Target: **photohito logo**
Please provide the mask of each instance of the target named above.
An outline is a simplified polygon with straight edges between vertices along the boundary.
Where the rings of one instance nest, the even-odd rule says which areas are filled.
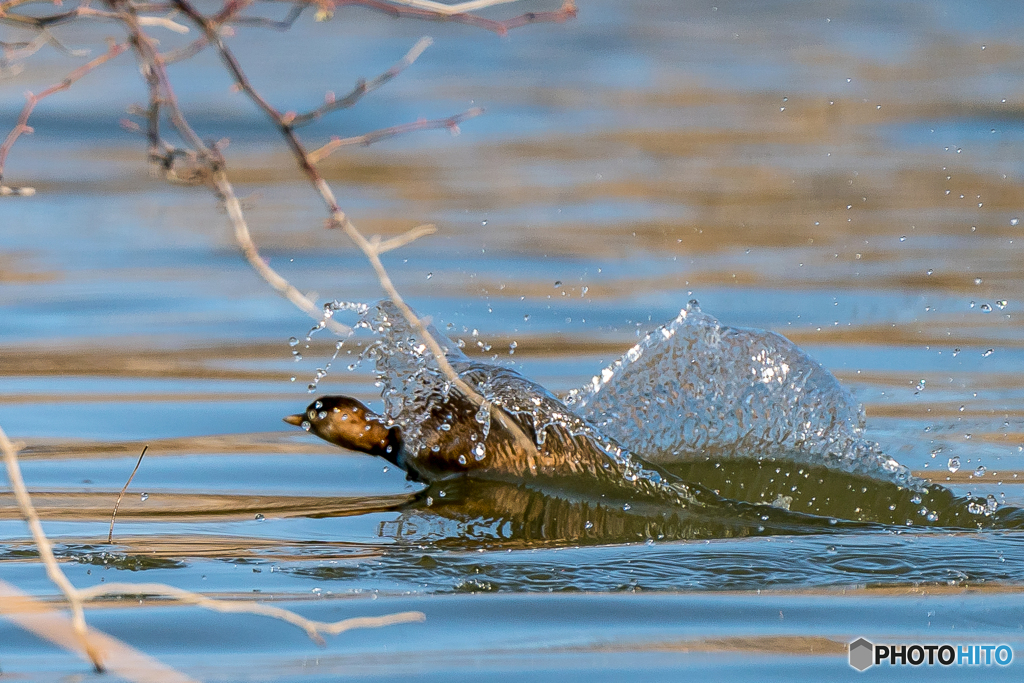
[[[1010,646],[1003,644],[998,645],[906,644],[874,644],[863,638],[859,638],[849,644],[849,665],[862,672],[872,666],[887,663],[892,666],[900,665],[983,666],[1007,666],[1013,661],[1013,652]]]

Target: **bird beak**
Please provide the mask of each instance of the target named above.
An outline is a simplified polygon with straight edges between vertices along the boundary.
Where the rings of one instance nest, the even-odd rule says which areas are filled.
[[[300,426],[305,419],[305,414],[296,414],[284,417],[283,420],[288,423],[295,426]]]

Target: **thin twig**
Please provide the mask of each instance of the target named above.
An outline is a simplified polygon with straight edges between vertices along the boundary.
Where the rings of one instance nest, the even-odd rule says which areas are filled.
[[[334,5],[358,5],[396,17],[408,17],[431,21],[449,21],[473,26],[504,36],[511,30],[533,23],[560,23],[575,17],[577,10],[574,0],[565,0],[560,10],[544,12],[527,12],[521,15],[503,20],[494,20],[471,13],[459,13],[451,14],[415,7],[386,0],[335,0]]]
[[[139,468],[145,454],[148,449],[148,445],[145,445],[143,448],[136,465],[125,484],[121,490],[112,512],[108,537],[108,544],[112,544],[112,537],[115,520],[118,509],[122,499],[127,489]]]
[[[185,34],[191,30],[186,26],[174,21],[169,17],[158,17],[140,16],[138,19],[140,26],[160,26],[176,33]]]
[[[28,525],[49,579],[57,586],[68,602],[72,612],[72,625],[91,661],[98,672],[103,671],[103,662],[100,654],[95,648],[88,635],[88,627],[85,621],[82,603],[77,590],[70,582],[57,563],[50,543],[44,532],[40,521],[24,482],[17,458],[17,450],[8,438],[5,432],[0,427],[0,449],[2,449],[9,481],[22,515]]]
[[[19,627],[34,634],[42,640],[47,640],[88,660],[88,656],[81,646],[80,641],[69,619],[46,602],[23,592],[11,584],[0,580],[0,614]],[[90,628],[88,634],[94,649],[104,654],[106,672],[132,683],[198,683],[194,679],[170,667],[162,662],[95,628]]]
[[[264,17],[236,16],[230,19],[231,24],[237,26],[266,27],[284,31],[289,29],[309,5],[304,4],[294,4],[283,20],[276,20]],[[217,17],[219,21],[225,22],[228,20]]]
[[[288,122],[293,128],[301,127],[315,120],[332,111],[353,106],[365,95],[382,86],[398,75],[413,63],[433,42],[431,38],[424,36],[408,51],[406,55],[388,70],[368,82],[361,79],[350,93],[341,99],[327,98],[330,100],[316,109],[305,114],[293,116]]]
[[[103,54],[68,74],[62,81],[47,88],[38,95],[27,93],[26,102],[17,123],[0,147],[0,194],[3,193],[4,186],[2,182],[5,162],[12,146],[23,133],[31,133],[33,129],[28,126],[29,117],[39,101],[52,94],[69,88],[72,84],[97,67],[120,54],[128,48],[128,44],[120,43],[111,45],[107,52]],[[34,190],[30,188],[8,188],[7,194],[20,194],[24,196],[34,194]]]
[[[447,15],[463,14],[502,4],[506,4],[518,1],[519,0],[471,0],[455,4],[447,4],[430,0],[386,0],[394,5],[403,5],[432,12],[441,15]]]
[[[269,266],[260,255],[250,233],[239,201],[223,170],[218,170],[212,173],[212,181],[225,206],[238,244],[250,265],[267,283],[299,309],[317,321],[324,322],[327,327],[336,334],[347,337],[353,333],[351,328],[331,318],[325,318],[322,309]]]
[[[200,594],[160,583],[106,583],[80,590],[81,599],[88,601],[107,596],[160,596],[170,598],[180,603],[194,605],[222,613],[243,613],[271,617],[293,625],[305,631],[310,638],[320,646],[325,646],[324,635],[336,635],[357,628],[375,628],[404,623],[422,623],[426,618],[422,612],[410,611],[375,617],[356,617],[333,622],[323,622],[310,620],[290,610],[262,603],[246,601],[235,601],[210,598]]]
[[[436,226],[432,224],[425,224],[413,228],[399,236],[382,241],[381,242],[379,237],[371,238],[371,241],[376,238],[375,248],[378,253],[384,253],[404,246],[422,237],[433,234],[437,232]]]
[[[482,114],[484,110],[477,107],[446,118],[429,120],[421,120],[378,130],[357,136],[345,138],[333,137],[331,141],[319,148],[308,152],[306,156],[310,163],[315,165],[341,147],[357,145],[367,146],[388,138],[415,131],[446,128],[456,135],[459,131],[459,123]]]

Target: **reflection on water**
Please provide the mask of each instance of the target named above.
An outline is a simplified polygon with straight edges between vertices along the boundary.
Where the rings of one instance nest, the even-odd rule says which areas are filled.
[[[351,110],[307,128],[311,142],[482,105],[489,110],[454,138],[431,133],[333,157],[323,165],[346,210],[366,232],[393,235],[422,222],[437,223],[440,233],[385,257],[397,286],[475,361],[504,362],[559,397],[580,386],[695,298],[726,327],[778,331],[841,381],[843,399],[832,404],[837,425],[861,429],[848,407],[863,404],[867,419],[861,437],[928,485],[925,491],[807,462],[794,439],[764,457],[693,457],[657,466],[692,487],[704,508],[621,500],[613,492],[502,482],[448,483],[422,489],[376,459],[325,448],[279,422],[309,400],[304,387],[333,354],[333,339],[313,337],[296,363],[286,340],[309,329],[296,312],[265,289],[234,250],[221,213],[207,194],[160,185],[145,175],[143,150],[117,126],[124,106],[141,96],[132,62],[111,63],[111,77],[45,100],[8,160],[5,179],[38,187],[37,197],[0,207],[0,425],[28,444],[24,471],[74,583],[87,587],[124,569],[201,591],[293,597],[373,593],[403,610],[438,593],[511,591],[487,643],[537,642],[540,622],[588,608],[589,601],[537,605],[527,628],[512,633],[505,614],[535,608],[524,592],[657,591],[635,611],[617,612],[602,595],[589,615],[621,615],[620,624],[656,623],[672,638],[701,638],[710,623],[728,635],[828,633],[838,644],[876,628],[893,642],[913,631],[925,642],[941,628],[995,641],[1018,627],[1019,607],[1011,596],[960,592],[943,602],[934,591],[1024,584],[1018,520],[1024,501],[1024,330],[1021,326],[1024,170],[1022,10],[1006,2],[909,1],[713,3],[592,1],[569,25],[532,27],[500,40],[459,27],[387,21],[346,8],[341,22],[296,24],[294,38],[274,34],[237,50],[277,107],[319,101],[324,90],[381,71],[428,30],[436,43],[410,71]],[[300,288],[328,300],[373,301],[380,296],[374,276],[339,234],[327,230],[286,155],[268,146],[254,113],[200,73],[182,86],[182,101],[206,137],[232,137],[228,158],[265,256]],[[0,574],[32,593],[51,594],[7,495],[0,498]],[[65,74],[69,57],[52,51],[0,86],[0,121],[15,121],[23,90],[37,91]],[[369,369],[345,370],[364,350],[353,343],[342,351],[318,392],[353,395],[379,409]],[[669,592],[778,587],[813,591],[800,622],[798,597],[673,596]],[[216,656],[246,650],[211,620],[183,611]],[[144,443],[151,447],[119,513],[114,548],[104,546],[110,509]],[[841,659],[815,656],[792,666],[776,659],[780,679],[832,676]],[[826,588],[926,591],[911,602],[839,599]],[[602,631],[610,643],[648,641],[633,625]],[[474,630],[475,616],[444,632],[455,643]],[[675,630],[694,604],[710,616]],[[112,630],[128,607],[95,615]],[[285,55],[317,65],[301,79]],[[379,652],[379,636],[366,636],[356,653]],[[326,599],[310,611],[357,609]],[[406,626],[389,648],[420,637]],[[609,435],[637,453],[624,427]],[[448,612],[425,610],[443,632]],[[146,634],[148,606],[132,629]],[[500,609],[470,600],[461,610]],[[437,653],[436,633],[418,647]],[[814,405],[792,407],[820,419]],[[290,659],[282,678],[302,669]]]

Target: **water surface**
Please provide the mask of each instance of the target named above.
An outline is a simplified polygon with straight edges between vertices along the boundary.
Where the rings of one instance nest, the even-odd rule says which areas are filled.
[[[362,103],[307,130],[312,141],[484,105],[488,115],[463,124],[459,138],[434,131],[334,156],[323,168],[349,214],[366,232],[392,235],[423,222],[436,222],[440,233],[385,257],[396,284],[417,308],[484,362],[497,358],[559,395],[579,387],[694,298],[724,325],[779,331],[834,374],[866,411],[865,437],[922,479],[1008,507],[1024,506],[1024,334],[1020,322],[1024,135],[1021,33],[1024,11],[1002,2],[725,2],[690,4],[653,1],[628,4],[586,2],[574,23],[524,28],[502,39],[466,27],[385,19],[348,7],[331,23],[298,22],[290,35],[241,30],[236,51],[274,102],[299,108],[385,69],[425,33],[436,40],[412,70]],[[204,680],[336,680],[339,676],[475,680],[495,672],[528,678],[620,679],[624,672],[807,681],[851,675],[844,647],[851,640],[1008,643],[1020,653],[1024,548],[1018,531],[860,523],[852,513],[811,533],[690,533],[680,519],[654,528],[635,509],[504,486],[451,489],[431,507],[409,504],[422,489],[383,461],[334,449],[279,421],[309,403],[306,385],[334,353],[333,339],[319,333],[294,361],[288,338],[304,339],[311,324],[253,275],[234,247],[224,216],[206,191],[165,185],[147,176],[142,142],[118,127],[124,107],[145,94],[127,55],[66,93],[44,101],[10,157],[4,180],[38,187],[35,198],[4,200],[0,210],[0,426],[25,444],[23,472],[73,583],[151,580],[224,596],[268,598],[323,620],[419,608],[428,622],[334,637],[323,651],[284,624],[130,599],[89,610],[90,622]],[[343,235],[322,229],[323,211],[266,125],[203,54],[180,86],[183,104],[203,136],[232,138],[228,161],[267,260],[301,288],[329,300],[372,301],[381,296],[373,274]],[[35,595],[54,596],[8,493],[0,495],[0,563],[3,579]],[[56,672],[88,675],[81,663],[4,622],[0,668],[46,681]],[[24,89],[39,90],[66,73],[69,58],[44,50],[18,75],[1,82],[0,119],[14,124]],[[354,343],[334,363],[319,391],[348,394],[382,408],[369,363],[349,373]],[[110,510],[144,443],[151,447],[120,508],[113,547],[105,544]],[[964,670],[876,670],[878,676],[955,677]],[[710,471],[685,473],[729,495]],[[78,42],[101,46],[103,25]],[[978,672],[1012,677],[1017,665]]]

